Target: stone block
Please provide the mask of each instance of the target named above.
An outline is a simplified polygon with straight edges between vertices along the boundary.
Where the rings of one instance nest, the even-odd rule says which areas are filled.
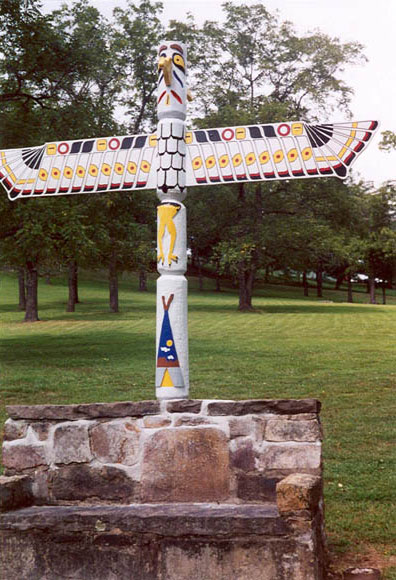
[[[271,400],[254,400],[232,401],[212,401],[208,403],[208,415],[233,415],[237,416],[251,414],[271,413],[278,414],[286,414],[315,413],[319,413],[321,404],[319,400],[315,399],[285,399]]]
[[[276,562],[277,558],[274,553],[274,546],[262,544],[251,540],[250,542],[233,542],[230,546],[227,542],[209,543],[202,542],[194,545],[194,552],[188,550],[186,545],[171,545],[166,549],[164,561],[165,567],[163,580],[208,580],[212,579],[221,580],[233,579],[238,580],[267,580],[284,579],[278,573]]]
[[[231,439],[239,437],[243,437],[247,436],[252,435],[254,430],[253,420],[250,416],[248,417],[231,417],[229,420],[230,437]]]
[[[27,435],[28,423],[22,420],[17,421],[11,420],[13,419],[9,419],[5,422],[4,429],[4,438],[3,436],[4,441],[9,441],[23,438]]]
[[[321,446],[314,444],[287,444],[265,443],[258,456],[258,467],[262,470],[275,470],[292,469],[296,471],[300,469],[305,470],[320,470],[321,466]]]
[[[302,474],[296,473],[288,476],[279,482],[276,487],[276,496],[278,508],[281,514],[295,511],[307,510],[312,513],[316,512],[322,493],[322,481],[320,477],[307,474]]]
[[[300,414],[292,415],[285,415],[281,417],[286,420],[286,419],[290,421],[301,421],[318,420],[318,414],[316,413],[298,413]]]
[[[227,439],[224,433],[218,429],[210,427],[181,428],[169,429],[157,432],[145,442],[142,464],[142,472],[141,485],[143,502],[157,502],[161,501],[172,502],[185,502],[192,501],[201,502],[220,501],[229,497],[229,455]]]
[[[255,466],[255,453],[252,440],[248,439],[243,439],[241,440],[234,440],[233,443],[230,454],[230,463],[231,467],[243,470],[248,471],[254,470]]]
[[[49,490],[52,497],[56,500],[83,501],[81,500],[98,502],[96,501],[110,500],[119,503],[129,503],[137,500],[138,490],[138,483],[130,478],[124,471],[112,466],[104,466],[100,468],[96,468],[85,465],[68,465],[51,472],[49,483]]]
[[[5,442],[3,445],[3,464],[8,473],[10,471],[15,472],[19,472],[42,465],[47,465],[45,448],[44,445],[23,443],[23,442],[16,444],[12,444]]]
[[[0,512],[12,510],[32,505],[34,500],[32,490],[32,481],[30,477],[26,476],[14,476],[8,477],[4,476],[0,476]]]
[[[173,401],[167,402],[166,407],[167,412],[172,413],[200,413],[202,404],[202,400],[177,400]]]
[[[255,472],[247,473],[241,472],[237,474],[237,497],[245,501],[266,502],[276,502],[276,485],[281,479],[281,477],[267,477],[266,474]]]
[[[343,572],[343,580],[381,580],[381,575],[380,570],[372,568],[368,568],[366,567],[362,568],[358,567],[359,568],[349,568]]]
[[[196,426],[208,424],[211,424],[211,421],[204,417],[183,415],[179,417],[175,420],[174,425],[175,427],[186,426]]]
[[[306,421],[302,420],[298,421],[288,420],[268,419],[265,431],[265,439],[269,441],[279,442],[286,441],[311,442],[320,440],[321,435],[318,421],[314,420]]]
[[[82,463],[92,461],[92,454],[90,449],[88,433],[88,426],[86,425],[62,424],[57,427],[54,433],[54,453],[55,463],[59,464]]]
[[[49,431],[51,427],[51,423],[45,422],[33,422],[35,423],[31,423],[31,428],[40,441],[45,441],[48,437]]]
[[[166,427],[170,425],[171,424],[171,420],[167,417],[159,415],[157,416],[153,415],[155,416],[151,416],[145,417],[143,419],[143,424],[145,428],[149,428],[149,429]]]
[[[141,417],[147,415],[156,414],[160,414],[160,405],[159,401],[138,401],[136,402],[96,403],[86,404],[64,405],[12,405],[6,407],[8,415],[13,419],[45,420],[72,421],[82,419],[111,418],[126,417]]]
[[[94,457],[102,463],[120,463],[128,466],[133,465],[137,462],[139,450],[139,436],[140,430],[136,423],[130,420],[107,422],[96,425],[90,429],[90,436],[91,450]]]

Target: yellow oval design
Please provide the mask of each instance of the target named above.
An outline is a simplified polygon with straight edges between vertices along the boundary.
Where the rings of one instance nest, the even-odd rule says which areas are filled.
[[[261,164],[265,164],[269,161],[270,157],[268,151],[264,151],[264,152],[260,154],[259,159],[259,160]]]
[[[111,166],[109,164],[105,164],[105,162],[102,166],[102,173],[107,176],[110,175],[111,171]]]
[[[274,154],[274,159],[275,163],[279,163],[284,160],[284,155],[282,150],[277,150]]]
[[[141,166],[141,170],[145,173],[149,173],[151,165],[146,161],[142,161]]]
[[[82,166],[78,166],[76,170],[78,177],[83,178],[85,175],[85,168]]]
[[[44,181],[46,181],[48,177],[48,173],[45,169],[41,169],[39,172],[39,178]]]
[[[226,155],[222,155],[219,159],[219,163],[222,168],[226,167],[229,163],[229,159],[228,155],[224,154]]]
[[[137,168],[137,167],[136,163],[132,162],[129,162],[127,168],[128,172],[132,174],[136,174]]]
[[[59,179],[61,174],[60,170],[57,168],[53,168],[51,172],[51,176],[55,179]]]
[[[240,154],[235,154],[233,157],[232,161],[234,166],[237,167],[242,163],[242,158]]]
[[[307,147],[302,150],[302,156],[304,160],[309,160],[312,156],[312,149],[309,147]]]
[[[65,178],[70,179],[73,175],[73,169],[67,166],[64,169],[64,177],[67,177]]]
[[[298,154],[296,148],[292,149],[288,152],[288,158],[290,162],[294,162],[297,158],[298,160]]]
[[[124,165],[120,163],[116,163],[115,166],[115,172],[120,175],[124,172]]]
[[[215,166],[215,159],[213,155],[212,155],[207,158],[206,157],[205,163],[207,168],[209,169]]]
[[[194,170],[197,170],[201,168],[202,166],[202,158],[198,156],[192,160],[192,165]]]
[[[98,174],[98,167],[96,165],[92,164],[91,164],[89,168],[89,174],[92,176],[96,177]]]
[[[254,153],[252,151],[245,156],[246,163],[248,166],[253,164],[256,160],[256,157]]]

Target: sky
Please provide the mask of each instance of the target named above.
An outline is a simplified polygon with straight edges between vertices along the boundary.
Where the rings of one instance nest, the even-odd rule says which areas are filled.
[[[262,2],[270,12],[279,11],[280,20],[288,20],[293,23],[298,33],[303,34],[316,29],[330,36],[339,38],[343,42],[356,41],[364,45],[364,53],[369,61],[362,65],[346,67],[344,78],[348,84],[354,91],[350,107],[355,121],[379,120],[380,128],[367,150],[354,163],[354,176],[373,183],[375,187],[388,180],[396,180],[396,151],[384,152],[379,150],[378,145],[381,138],[381,131],[390,130],[396,132],[396,71],[394,42],[394,31],[396,27],[396,0],[305,0],[263,0]],[[164,0],[163,21],[165,25],[170,19],[185,20],[188,13],[192,13],[197,23],[201,24],[207,19],[222,22],[223,18],[221,5],[224,0]],[[111,17],[114,7],[127,8],[127,0],[90,0],[91,4],[98,8],[106,17]],[[62,4],[62,0],[42,0],[44,11],[54,10]],[[338,122],[346,119],[341,113],[337,118],[333,112],[328,118],[323,118],[323,122]],[[234,5],[259,3],[259,0],[233,0]]]

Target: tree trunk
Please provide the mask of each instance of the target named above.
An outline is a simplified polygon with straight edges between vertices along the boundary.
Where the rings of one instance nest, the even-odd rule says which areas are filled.
[[[196,259],[198,271],[199,289],[199,291],[203,291],[203,278],[201,264],[201,260],[199,255],[197,255],[197,261]]]
[[[316,273],[317,293],[317,297],[322,298],[323,296],[323,270],[322,265],[319,261]]]
[[[216,276],[215,281],[216,279],[216,284],[215,291],[217,292],[221,292],[221,279],[219,271],[220,267],[220,262],[218,259],[216,262]]]
[[[27,322],[32,322],[39,321],[38,314],[38,277],[37,264],[31,261],[26,261],[26,311],[24,321]]]
[[[119,313],[118,296],[118,281],[117,262],[115,253],[113,250],[111,257],[109,265],[109,298],[110,310],[115,313]]]
[[[384,280],[382,283],[382,304],[385,305],[386,305],[386,283]]]
[[[18,269],[18,277],[19,299],[19,310],[24,311],[26,310],[26,298],[25,277],[25,269],[22,267]]]
[[[239,282],[239,304],[238,309],[241,311],[248,311],[253,310],[252,301],[252,296],[255,274],[255,270],[252,268],[246,271],[243,264],[244,263],[240,264],[240,269],[238,278]]]
[[[304,296],[309,296],[309,291],[308,287],[307,274],[305,270],[303,273],[303,280]]]
[[[67,308],[66,311],[69,312],[75,312],[75,304],[78,303],[78,270],[77,261],[73,260],[69,262],[68,273],[68,287],[69,291]]]
[[[370,277],[368,281],[369,290],[370,298],[370,304],[377,304],[376,300],[375,291],[375,279],[374,277]]]
[[[347,302],[349,303],[353,303],[353,299],[352,284],[351,277],[352,276],[348,275],[347,280],[348,287],[347,292]]]
[[[345,276],[345,272],[341,272],[343,273],[338,274],[336,280],[335,286],[335,290],[339,290],[341,286]]]
[[[140,270],[139,273],[139,291],[144,292],[148,291],[147,290],[147,274],[145,270]]]

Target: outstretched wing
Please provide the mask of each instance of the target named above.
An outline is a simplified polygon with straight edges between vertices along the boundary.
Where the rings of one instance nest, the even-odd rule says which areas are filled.
[[[186,134],[187,152],[187,186],[192,186],[219,183],[272,180],[328,176],[334,176],[344,179],[347,175],[350,166],[365,147],[378,127],[378,122],[373,121],[312,125],[302,122],[296,122],[223,128],[193,131]]]
[[[157,140],[155,135],[135,135],[48,143],[39,147],[0,151],[0,181],[7,190],[9,198],[13,200],[21,197],[74,194],[90,192],[118,190],[149,189],[156,188],[156,160]]]

